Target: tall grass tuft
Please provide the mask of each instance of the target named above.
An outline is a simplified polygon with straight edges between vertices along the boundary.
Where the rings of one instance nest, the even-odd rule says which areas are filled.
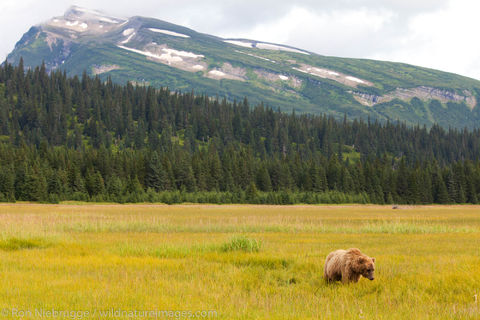
[[[48,243],[42,239],[29,239],[13,238],[10,238],[6,239],[0,240],[0,250],[9,251],[15,251],[25,249],[29,249],[44,248],[49,246],[49,243]]]
[[[257,252],[259,251],[261,246],[261,242],[255,239],[248,238],[244,236],[234,236],[230,241],[226,243],[221,246],[221,251],[225,252],[236,251],[253,252]]]

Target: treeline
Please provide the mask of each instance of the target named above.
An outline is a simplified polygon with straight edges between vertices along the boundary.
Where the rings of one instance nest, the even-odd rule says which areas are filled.
[[[168,151],[159,152],[146,149],[139,150],[127,149],[121,150],[85,148],[75,150],[67,147],[29,146],[16,147],[6,143],[0,145],[0,200],[7,201],[22,200],[55,202],[61,200],[136,202],[144,201],[174,203],[178,202],[251,203],[401,203],[477,203],[480,195],[480,163],[468,160],[441,167],[436,161],[408,166],[403,158],[392,165],[392,161],[386,157],[354,162],[339,159],[337,155],[327,158],[319,152],[309,160],[303,160],[299,154],[260,159],[248,147],[228,148],[221,155],[213,142],[191,153],[179,144],[171,144]]]
[[[261,105],[251,108],[246,99],[240,103],[181,93],[148,87],[122,86],[85,76],[70,78],[61,72],[46,73],[44,66],[24,72],[21,62],[17,68],[5,63],[0,69],[0,201],[26,200],[54,202],[64,200],[135,202],[147,201],[173,203],[183,202],[248,203],[477,203],[480,196],[480,131],[416,127],[412,128],[400,123],[384,123],[356,120],[339,121],[323,116],[286,114]]]

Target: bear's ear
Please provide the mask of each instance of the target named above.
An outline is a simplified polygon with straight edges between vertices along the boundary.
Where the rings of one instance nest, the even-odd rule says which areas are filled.
[[[371,258],[373,262],[375,262],[375,258],[373,257]]]
[[[366,262],[366,259],[363,257],[359,257],[358,262],[360,264],[362,264]]]

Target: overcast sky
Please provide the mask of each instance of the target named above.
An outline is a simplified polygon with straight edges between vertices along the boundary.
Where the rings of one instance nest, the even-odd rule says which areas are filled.
[[[73,4],[92,9],[96,9],[121,17],[137,15],[153,17],[189,27],[197,31],[224,37],[253,39],[290,45],[325,55],[361,58],[369,58],[409,63],[457,73],[480,79],[480,42],[476,34],[480,27],[480,1],[470,0],[287,0],[204,0],[200,1],[182,0],[77,0],[73,2],[65,0],[0,0],[0,55],[3,60],[23,34],[32,26],[55,16],[61,16],[68,7]]]

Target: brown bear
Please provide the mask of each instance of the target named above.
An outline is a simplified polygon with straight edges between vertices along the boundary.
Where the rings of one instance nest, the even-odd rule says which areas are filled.
[[[324,270],[324,277],[327,282],[340,281],[340,279],[343,283],[352,282],[358,282],[359,278],[362,276],[370,280],[374,280],[375,258],[372,258],[365,255],[357,248],[353,248],[346,250],[337,250],[329,254],[326,259]]]

